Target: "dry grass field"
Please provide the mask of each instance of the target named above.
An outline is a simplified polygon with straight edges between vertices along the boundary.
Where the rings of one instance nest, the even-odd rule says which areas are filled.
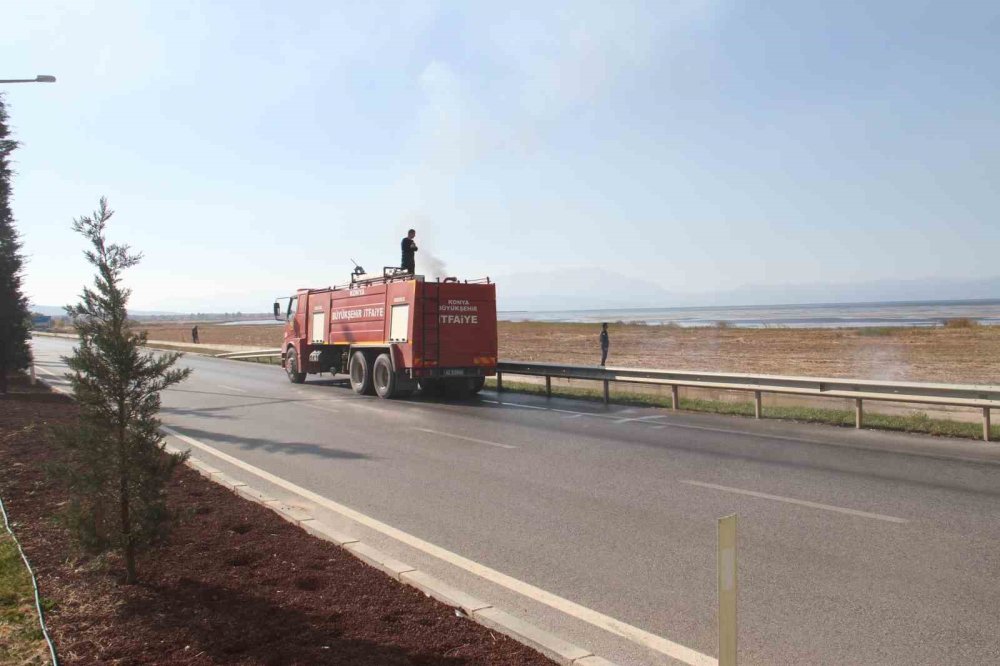
[[[610,324],[611,346],[608,365],[788,375],[863,378],[954,383],[1000,384],[1000,326],[979,326],[946,328],[788,329],[689,328]],[[500,323],[500,358],[511,360],[563,362],[573,364],[596,364],[600,360],[597,325],[504,322]]]
[[[1000,326],[961,326],[942,328],[815,329],[788,329],[690,328],[621,324],[611,324],[609,365],[640,367],[813,376],[846,377],[957,383],[1000,384]],[[507,360],[562,362],[572,364],[595,364],[599,361],[598,326],[587,324],[499,322],[500,358]],[[266,348],[280,346],[282,331],[281,325],[269,326],[199,324],[201,344],[242,345]],[[190,325],[164,324],[148,326],[149,339],[190,343]]]
[[[198,324],[200,343],[209,346],[216,344],[221,345],[240,345],[264,348],[275,348],[281,346],[283,327],[277,321],[274,325],[234,325]],[[192,324],[172,324],[153,324],[144,326],[150,340],[191,343]]]

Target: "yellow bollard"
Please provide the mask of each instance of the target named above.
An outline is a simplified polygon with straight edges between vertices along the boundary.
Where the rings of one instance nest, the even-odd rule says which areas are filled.
[[[737,518],[735,514],[718,519],[718,594],[719,666],[736,666],[737,662],[737,539],[736,534]]]

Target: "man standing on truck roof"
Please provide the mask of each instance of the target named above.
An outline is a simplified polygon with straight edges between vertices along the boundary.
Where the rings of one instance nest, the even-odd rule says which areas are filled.
[[[414,229],[409,229],[406,237],[403,238],[401,244],[402,257],[401,262],[401,267],[406,270],[411,274],[415,274],[415,259],[414,254],[418,249],[413,239],[416,233]]]
[[[600,334],[601,358],[600,366],[601,364],[602,368],[605,364],[609,349],[609,343],[608,324],[603,322],[602,326],[602,330]]]

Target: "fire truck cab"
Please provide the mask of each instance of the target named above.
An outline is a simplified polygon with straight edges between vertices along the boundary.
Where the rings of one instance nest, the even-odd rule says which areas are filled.
[[[360,394],[375,394],[383,398],[408,397],[418,386],[426,392],[468,395],[479,391],[488,377],[496,374],[497,352],[496,289],[489,279],[459,281],[456,277],[432,281],[388,267],[381,276],[367,278],[359,268],[349,284],[318,289],[300,289],[292,296],[275,300],[274,318],[285,321],[281,361],[291,383],[302,383],[310,373],[348,373],[353,390]]]

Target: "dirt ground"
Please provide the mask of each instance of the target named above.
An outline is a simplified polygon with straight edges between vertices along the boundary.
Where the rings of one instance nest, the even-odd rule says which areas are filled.
[[[660,326],[610,324],[611,345],[609,364],[618,366],[808,376],[844,377],[955,383],[1000,384],[1000,325],[963,328],[806,329],[683,328]],[[577,364],[596,364],[600,357],[597,325],[519,322],[499,322],[500,358],[507,360],[544,361]],[[200,340],[206,344],[242,344],[269,348],[281,345],[281,326],[239,326],[199,325]],[[160,325],[148,327],[149,339],[190,341],[190,325]]]
[[[139,560],[140,585],[124,585],[121,562],[116,556],[92,557],[77,552],[53,515],[67,495],[41,471],[56,455],[45,435],[51,425],[74,423],[75,406],[60,395],[0,397],[0,489],[28,555],[38,573],[43,596],[53,604],[47,619],[63,664],[261,664],[443,665],[488,664],[542,665],[552,663],[527,647],[456,615],[454,611],[362,563],[334,545],[312,537],[262,507],[246,501],[183,466],[169,486],[168,507],[180,518],[165,544]]]
[[[198,324],[200,344],[242,345],[266,348],[274,348],[280,346],[284,328],[276,321],[276,325],[236,325]],[[154,324],[144,327],[148,334],[149,339],[176,342],[192,342],[191,335],[192,324]]]
[[[613,324],[609,326],[611,345],[608,365],[801,376],[863,378],[954,383],[1000,384],[1000,326],[963,328],[825,329],[768,329],[682,328]],[[577,364],[600,362],[597,325],[513,323],[500,323],[500,357],[506,360],[544,360]]]

